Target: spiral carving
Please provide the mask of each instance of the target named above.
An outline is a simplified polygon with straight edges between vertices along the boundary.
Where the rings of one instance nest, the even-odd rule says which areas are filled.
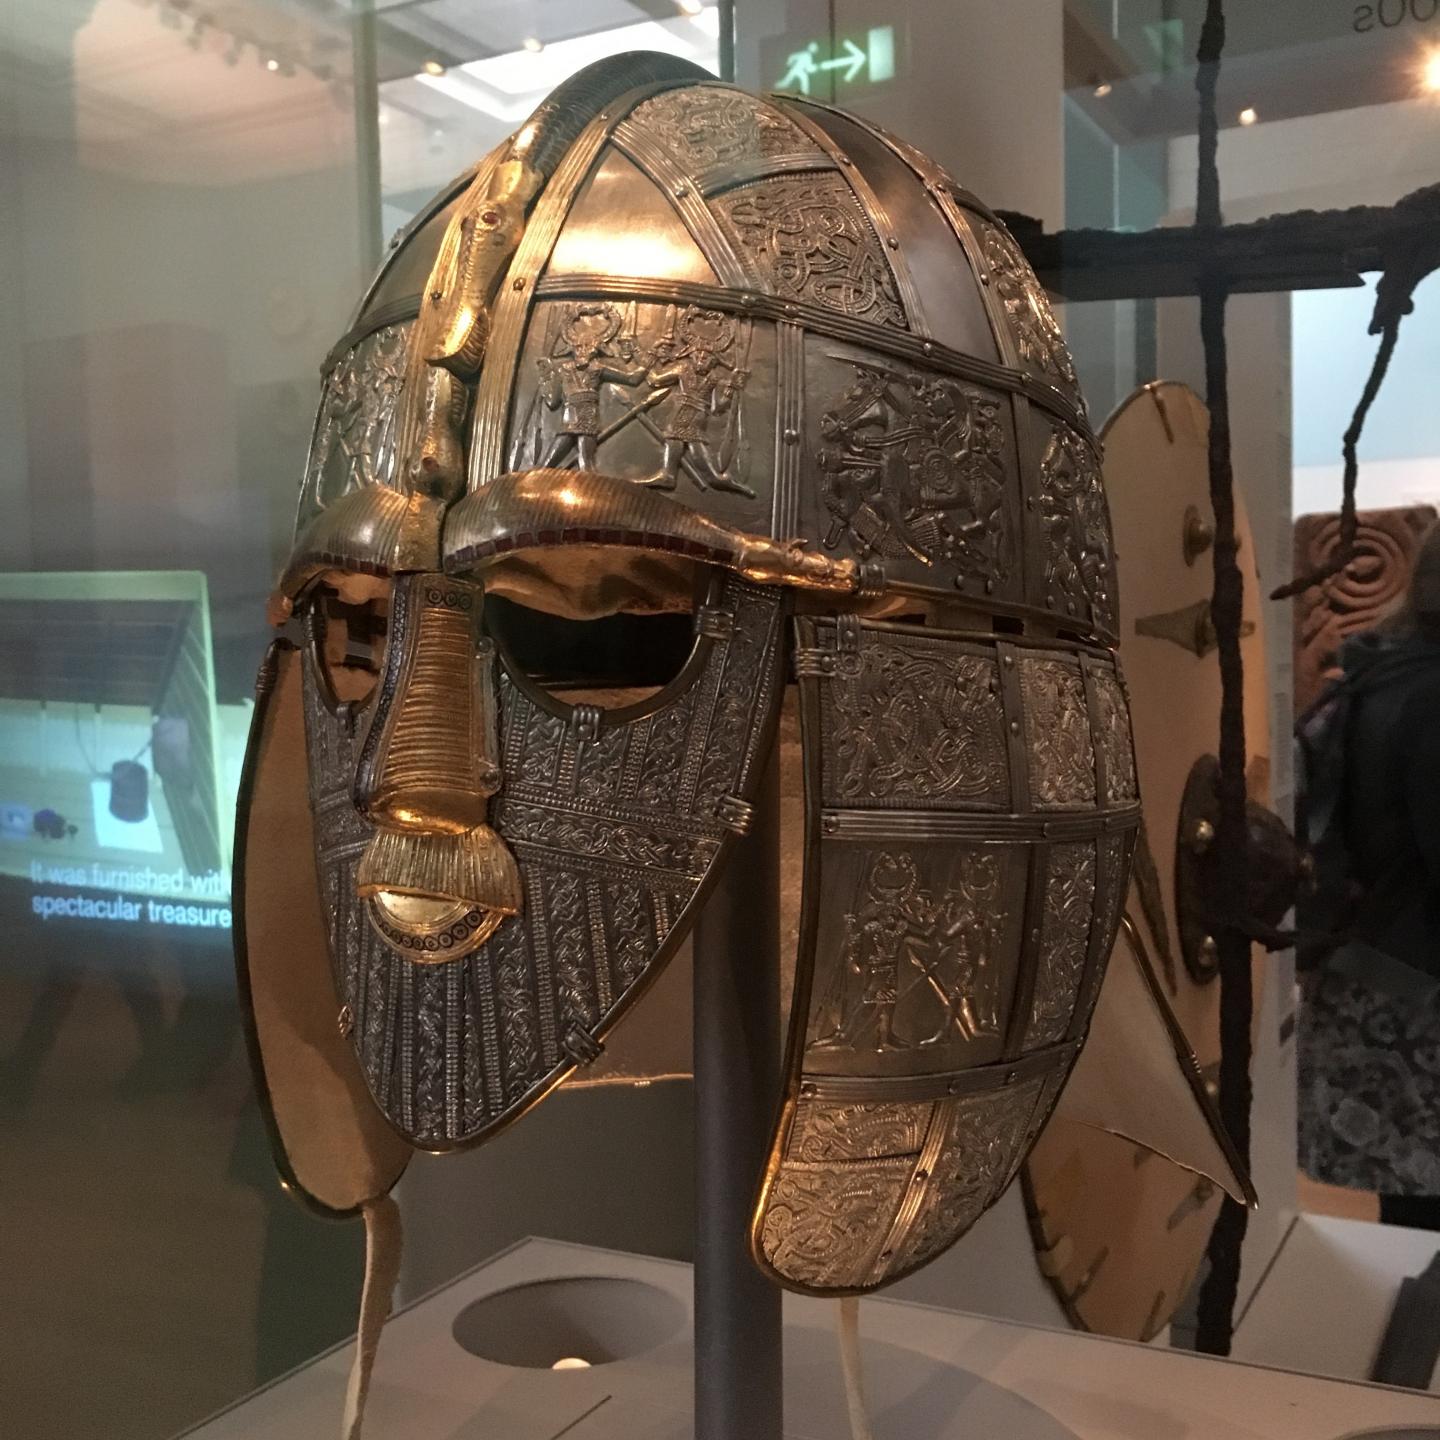
[[[1404,597],[1421,537],[1437,517],[1434,506],[1412,506],[1359,513],[1354,559],[1343,571],[1300,595],[1296,603],[1294,661],[1297,709],[1304,709],[1317,697],[1336,670],[1339,645],[1347,636],[1372,627]],[[1338,514],[1300,516],[1295,525],[1295,573],[1306,573],[1325,565],[1339,544],[1341,519]]]

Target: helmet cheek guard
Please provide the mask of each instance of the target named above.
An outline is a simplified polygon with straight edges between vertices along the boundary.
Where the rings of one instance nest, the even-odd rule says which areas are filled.
[[[1111,655],[1081,644],[1013,639],[846,617],[798,619],[794,652],[805,754],[807,864],[784,1107],[751,1232],[755,1256],[778,1280],[810,1292],[861,1292],[899,1278],[949,1247],[1005,1189],[1047,1117],[1079,1049],[1114,937],[1135,822],[1136,790],[1128,721]]]

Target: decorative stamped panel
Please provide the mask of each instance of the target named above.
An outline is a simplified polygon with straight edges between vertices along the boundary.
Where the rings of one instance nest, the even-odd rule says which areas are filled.
[[[945,1144],[931,1170],[922,1205],[911,1224],[902,1247],[886,1268],[891,1275],[905,1272],[940,1254],[965,1233],[1002,1192],[1026,1152],[1028,1131],[1044,1081],[1035,1078],[989,1093],[940,1102],[941,1122],[947,1126]]]
[[[802,131],[774,107],[756,96],[728,89],[700,85],[671,89],[644,101],[630,115],[631,122],[648,133],[688,175],[723,165],[735,165],[746,161],[814,151],[818,159],[822,152]]]
[[[822,716],[827,804],[1000,809],[1009,806],[1010,782],[1005,726],[995,655],[957,650],[956,646],[893,633],[872,635],[856,655],[845,657],[823,691]]]
[[[914,1157],[835,1164],[786,1163],[769,1196],[760,1236],[760,1250],[773,1269],[793,1282],[816,1290],[851,1289],[869,1285],[879,1249],[911,1182]]]
[[[977,1041],[998,1045],[1013,977],[1013,952],[1018,943],[1017,923],[1005,911],[1020,854],[1005,847],[865,848],[860,854],[858,890],[836,887],[837,914],[823,918],[812,991],[805,1066],[807,1073],[914,1073],[946,1069],[971,1053]]]
[[[995,293],[999,296],[1023,366],[1060,388],[1084,413],[1076,373],[1061,330],[1046,293],[1010,233],[1003,226],[978,216],[972,217]]]
[[[931,1102],[838,1104],[803,1099],[797,1110],[789,1151],[801,1163],[827,1163],[914,1156],[920,1152],[931,1117]]]
[[[1119,675],[1108,668],[1095,665],[1090,673],[1097,703],[1099,733],[1097,739],[1101,750],[1105,780],[1105,802],[1111,806],[1138,802],[1139,789],[1128,705]]]
[[[1030,787],[1033,804],[1041,810],[1092,809],[1096,803],[1095,762],[1084,682],[1077,661],[1072,657],[1026,655],[1020,661],[1021,686],[1025,709],[1024,726],[1030,762]]]
[[[507,463],[515,471],[542,466],[603,471],[701,504],[753,530],[768,517],[773,457],[773,413],[760,413],[771,387],[773,337],[768,326],[697,304],[597,300],[542,301],[533,314],[517,381]],[[751,384],[759,368],[761,384]]]
[[[1113,634],[1116,623],[1111,525],[1099,462],[1091,445],[1074,431],[1058,423],[1052,426],[1040,460],[1039,491],[1033,498],[1040,529],[1041,571],[1041,604],[1058,614],[1069,616],[1104,634]]]
[[[504,750],[512,793],[516,785],[549,787],[558,784],[566,741],[566,725],[561,717],[542,708],[517,688],[502,668],[499,680],[502,722],[504,726]]]
[[[394,484],[396,474],[396,409],[404,373],[407,341],[411,327],[409,322],[382,327],[356,344],[326,378],[300,498],[297,532],[332,503],[366,486]]]
[[[696,765],[693,753],[686,778],[685,802],[700,813],[716,814],[724,798],[737,789],[737,776],[744,773],[744,759],[753,743],[751,732],[756,703],[756,683],[761,683],[774,662],[774,639],[768,630],[751,624],[735,626],[726,642],[727,663],[714,688],[705,695],[709,716],[703,754]]]
[[[1051,846],[1046,863],[1044,904],[1031,1011],[1023,1041],[1026,1051],[1063,1040],[1078,1001],[1088,956],[1096,901],[1096,842],[1088,840]]]
[[[972,582],[976,592],[989,595],[1004,587],[1014,567],[1009,481],[1009,405],[1002,396],[956,379],[875,359],[860,359],[833,352],[842,379],[819,414],[820,443],[814,457],[822,505],[822,545],[830,551],[843,546],[862,560],[910,560],[927,569],[952,572],[930,583]]]
[[[848,182],[836,173],[815,172],[773,177],[729,191],[712,200],[712,208],[762,288],[785,299],[812,303],[851,318],[900,329],[909,328],[895,280],[875,232]]]

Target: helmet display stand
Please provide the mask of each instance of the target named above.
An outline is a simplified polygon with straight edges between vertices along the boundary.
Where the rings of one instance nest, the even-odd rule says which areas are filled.
[[[782,1292],[753,1264],[746,1245],[755,1178],[764,1164],[780,1081],[779,872],[779,746],[777,741],[756,799],[753,823],[696,923],[693,944],[694,994],[694,1026],[695,1139],[694,1342],[696,1440],[781,1440],[783,1407]]]

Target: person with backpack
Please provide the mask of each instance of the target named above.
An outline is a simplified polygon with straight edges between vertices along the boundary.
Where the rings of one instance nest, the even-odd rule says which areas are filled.
[[[1348,639],[1340,649],[1341,675],[1296,725],[1301,773],[1297,827],[1313,868],[1313,883],[1297,907],[1302,994],[1298,1034],[1300,1166],[1317,1181],[1379,1193],[1382,1221],[1440,1231],[1440,525],[1421,542],[1405,599],[1395,613],[1373,630]]]

